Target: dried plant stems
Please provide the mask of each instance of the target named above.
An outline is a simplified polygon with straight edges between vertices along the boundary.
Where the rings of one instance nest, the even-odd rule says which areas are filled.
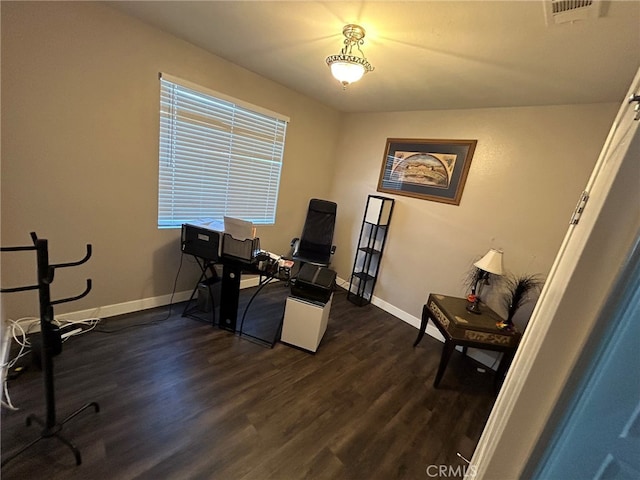
[[[507,321],[511,321],[514,315],[519,308],[530,300],[532,294],[540,289],[543,284],[543,280],[537,274],[529,275],[520,275],[508,274],[503,279],[503,284],[506,291],[502,298],[503,304],[507,311]]]
[[[465,280],[465,285],[469,291],[473,294],[477,294],[476,289],[478,282],[482,279],[483,271],[477,267],[473,266],[469,271]]]

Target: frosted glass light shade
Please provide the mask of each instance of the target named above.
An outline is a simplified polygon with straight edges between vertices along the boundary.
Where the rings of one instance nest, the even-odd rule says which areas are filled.
[[[361,79],[365,72],[365,67],[360,64],[343,61],[341,62],[333,62],[330,66],[332,75],[343,84],[349,84],[357,81]]]
[[[503,271],[503,252],[499,250],[491,249],[485,256],[474,264],[477,268],[496,275],[502,275]]]

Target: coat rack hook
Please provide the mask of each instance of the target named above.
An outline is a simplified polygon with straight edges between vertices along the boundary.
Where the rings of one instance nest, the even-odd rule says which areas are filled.
[[[55,305],[57,304],[64,303],[77,300],[82,298],[86,296],[91,291],[92,287],[92,280],[87,278],[86,283],[86,288],[84,292],[77,296],[71,297],[66,298],[53,301],[50,302],[51,305]]]
[[[81,265],[81,264],[85,263],[91,258],[92,252],[92,248],[91,244],[87,244],[86,247],[86,255],[79,261],[64,263],[50,265],[53,269],[58,268],[62,268]]]
[[[36,284],[37,285],[19,287],[1,288],[0,289],[0,293],[12,293],[30,290],[37,290],[40,286]]]

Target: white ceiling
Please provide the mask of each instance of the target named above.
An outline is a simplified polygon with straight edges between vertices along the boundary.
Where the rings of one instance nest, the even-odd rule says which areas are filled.
[[[543,1],[363,1],[359,2],[269,1],[237,1],[144,1],[106,2],[111,6],[184,39],[238,65],[342,111],[356,112],[397,111],[615,102],[622,100],[640,63],[640,0],[606,1],[602,4],[603,17],[565,24],[546,26]],[[363,51],[375,70],[345,90],[330,74],[324,58],[339,52],[343,44],[342,27],[349,23],[361,24],[366,30]]]

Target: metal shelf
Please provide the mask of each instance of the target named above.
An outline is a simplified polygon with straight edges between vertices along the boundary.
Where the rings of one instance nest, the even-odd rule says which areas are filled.
[[[364,281],[368,281],[375,280],[375,277],[365,272],[355,272],[354,271],[353,276],[360,279]]]
[[[371,302],[378,274],[381,259],[387,235],[394,204],[394,199],[375,195],[369,195],[367,201],[356,252],[347,299],[358,306],[364,306]]]

